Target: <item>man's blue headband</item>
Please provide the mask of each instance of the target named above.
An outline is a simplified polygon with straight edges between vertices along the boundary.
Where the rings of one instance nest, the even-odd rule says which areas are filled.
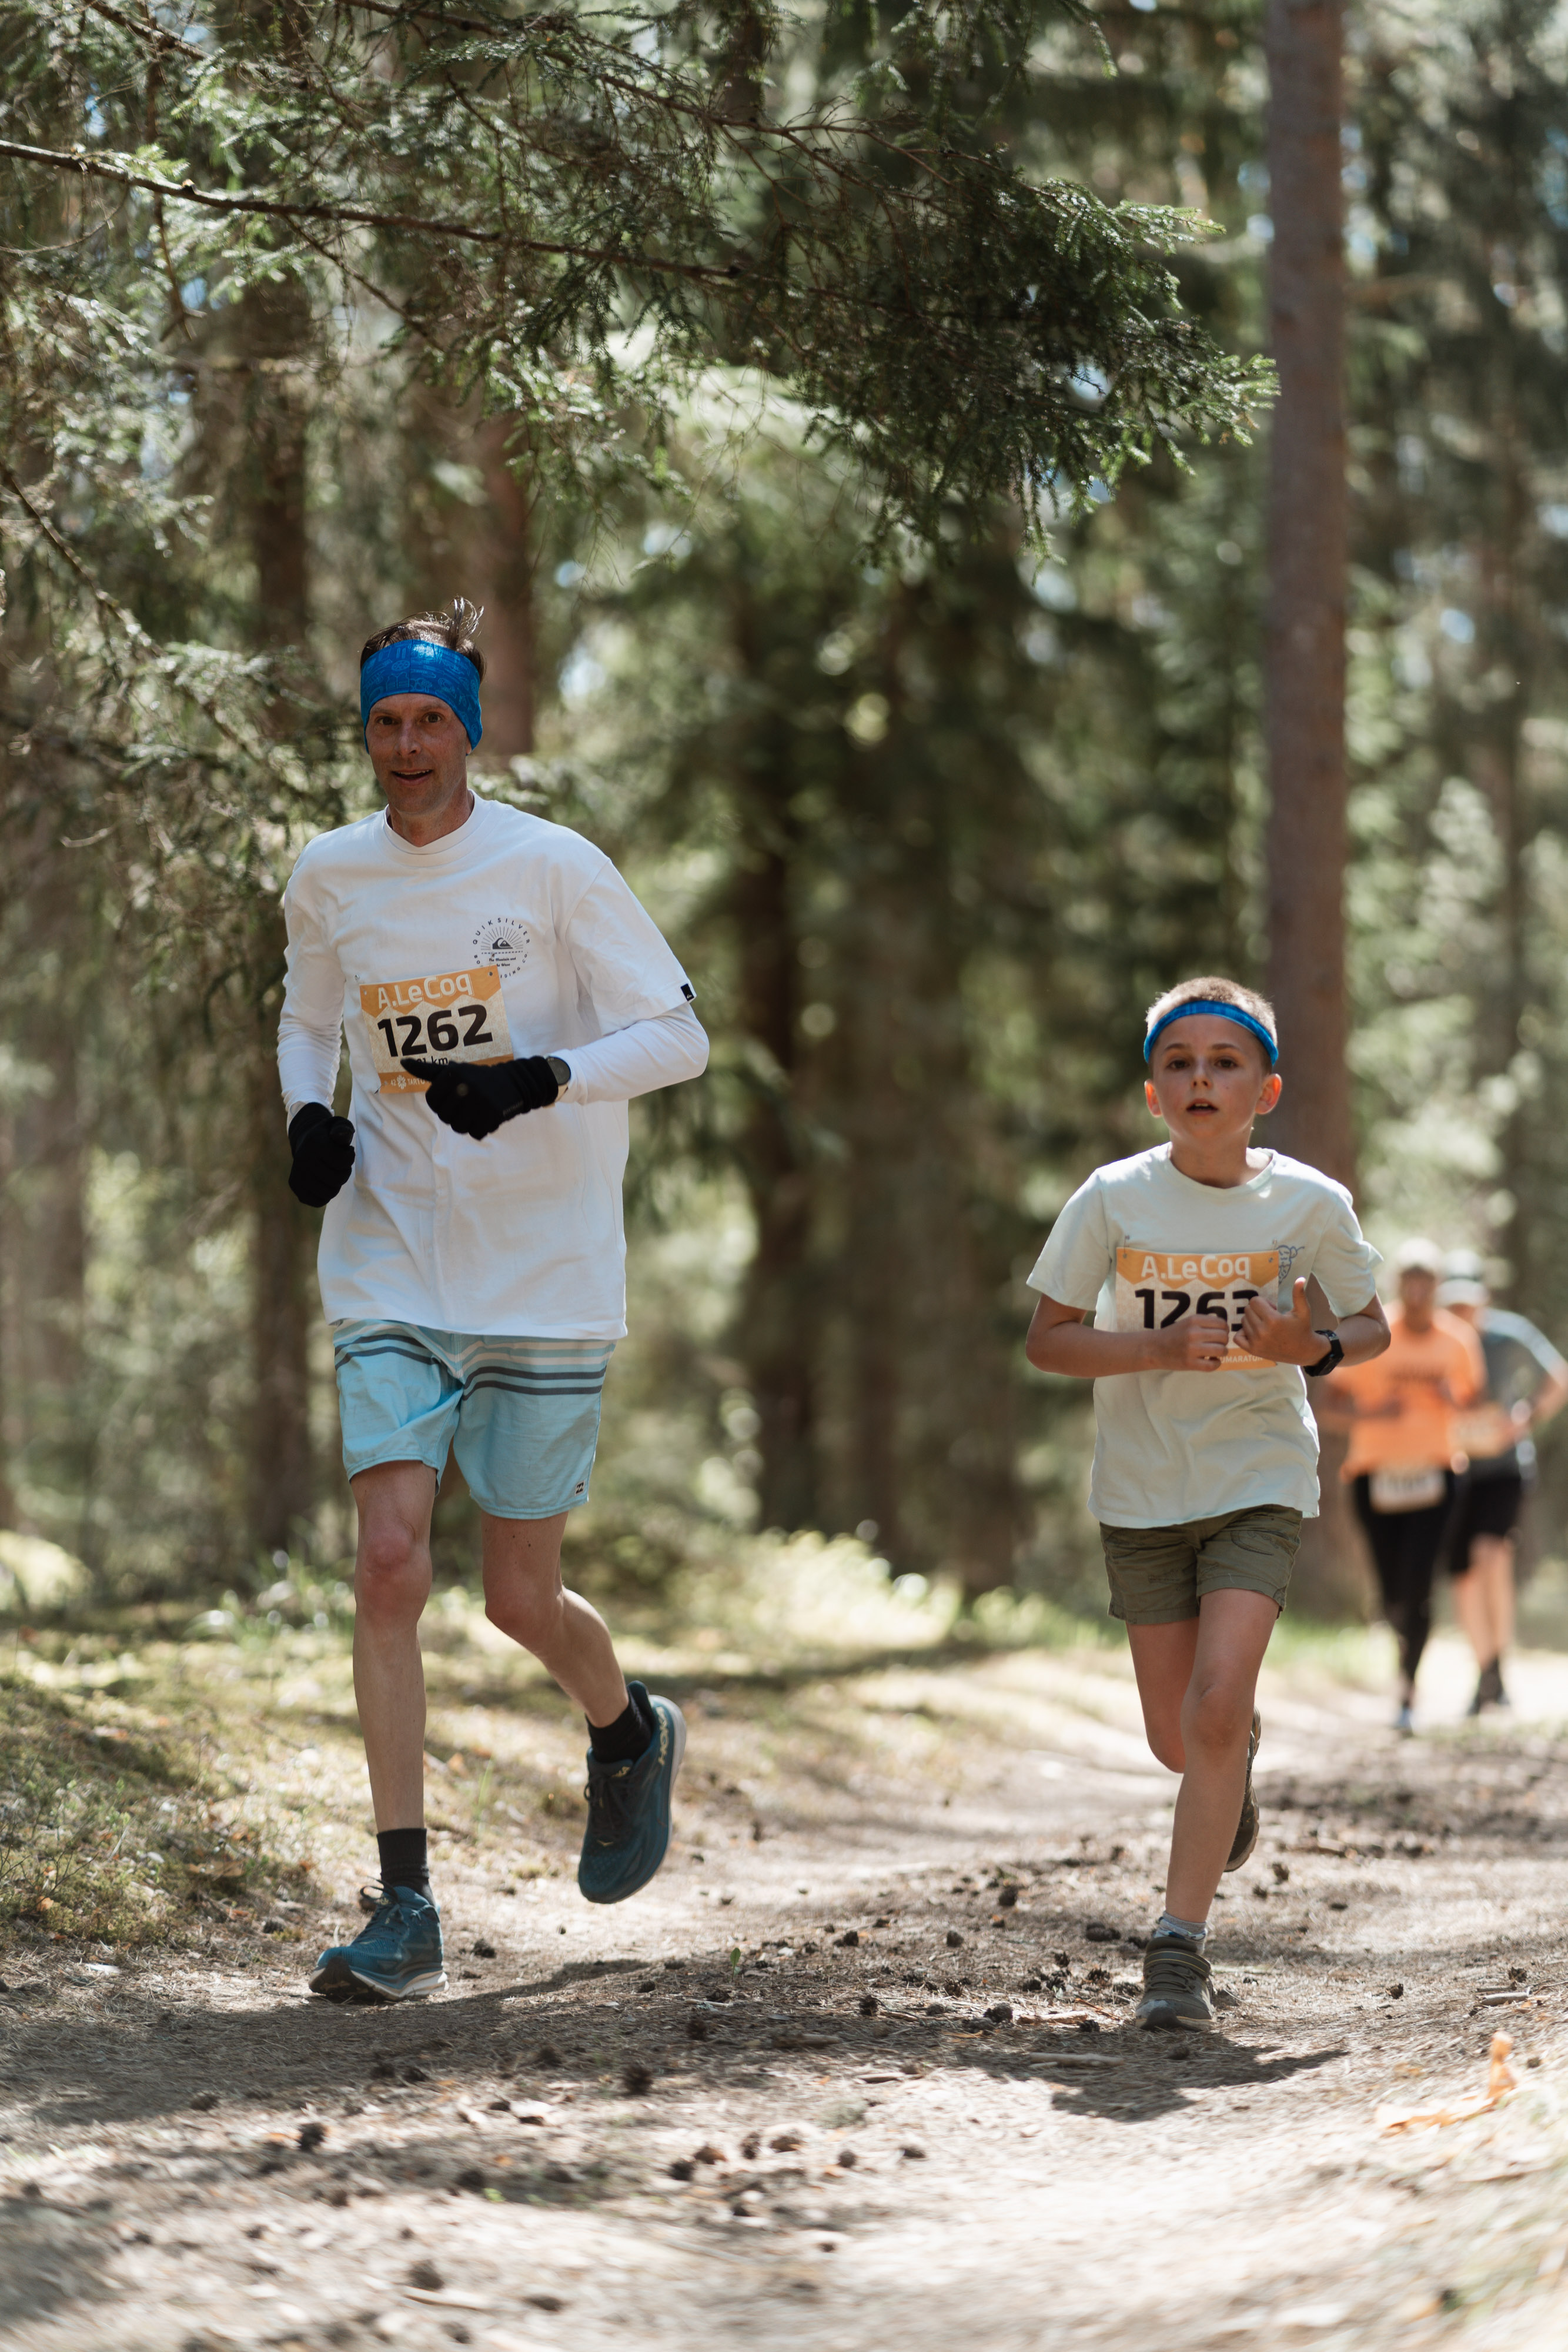
[[[1193,999],[1184,1001],[1167,1010],[1149,1031],[1144,1045],[1144,1058],[1149,1062],[1154,1045],[1160,1036],[1173,1023],[1194,1014],[1217,1015],[1245,1028],[1263,1045],[1270,1069],[1277,1066],[1278,1048],[1275,1039],[1256,1017],[1238,1005],[1218,1000]]]
[[[462,722],[471,748],[477,748],[482,735],[477,669],[466,656],[427,639],[413,638],[382,646],[362,667],[360,677],[361,724],[366,729],[372,705],[388,697],[402,694],[423,695],[445,704]]]

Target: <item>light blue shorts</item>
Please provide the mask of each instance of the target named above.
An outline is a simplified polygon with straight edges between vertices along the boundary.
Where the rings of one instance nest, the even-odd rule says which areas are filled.
[[[380,1464],[411,1461],[424,1463],[440,1477],[452,1450],[480,1509],[497,1517],[525,1519],[547,1517],[586,1503],[599,1427],[601,1390],[614,1342],[471,1335],[396,1323],[360,1320],[339,1323],[333,1334],[345,1470],[350,1477]]]

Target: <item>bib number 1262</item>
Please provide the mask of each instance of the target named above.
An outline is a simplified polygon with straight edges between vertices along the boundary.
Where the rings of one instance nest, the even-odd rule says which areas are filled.
[[[421,978],[362,984],[360,992],[381,1092],[424,1092],[428,1084],[403,1067],[408,1059],[486,1065],[512,1059],[512,1046],[497,967],[486,966]]]
[[[1191,1315],[1222,1316],[1231,1332],[1222,1369],[1277,1369],[1240,1346],[1239,1336],[1248,1301],[1260,1295],[1275,1300],[1280,1273],[1279,1251],[1159,1252],[1138,1246],[1124,1246],[1116,1254],[1116,1328],[1121,1330],[1152,1330],[1171,1328]]]

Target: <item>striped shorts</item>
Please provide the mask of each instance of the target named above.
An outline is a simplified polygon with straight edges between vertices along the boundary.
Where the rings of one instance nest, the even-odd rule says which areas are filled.
[[[451,1449],[480,1508],[496,1517],[545,1518],[585,1504],[597,1440],[602,1387],[613,1341],[476,1336],[398,1323],[358,1320],[334,1326],[334,1350],[345,1468],[349,1477],[384,1463],[420,1461],[442,1476]]]

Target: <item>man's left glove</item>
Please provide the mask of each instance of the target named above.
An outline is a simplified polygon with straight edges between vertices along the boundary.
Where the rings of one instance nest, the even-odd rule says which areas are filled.
[[[426,1103],[434,1115],[457,1132],[479,1140],[488,1137],[511,1118],[555,1104],[561,1088],[546,1055],[535,1055],[495,1065],[439,1064],[410,1059],[402,1065],[413,1076],[428,1081]]]

